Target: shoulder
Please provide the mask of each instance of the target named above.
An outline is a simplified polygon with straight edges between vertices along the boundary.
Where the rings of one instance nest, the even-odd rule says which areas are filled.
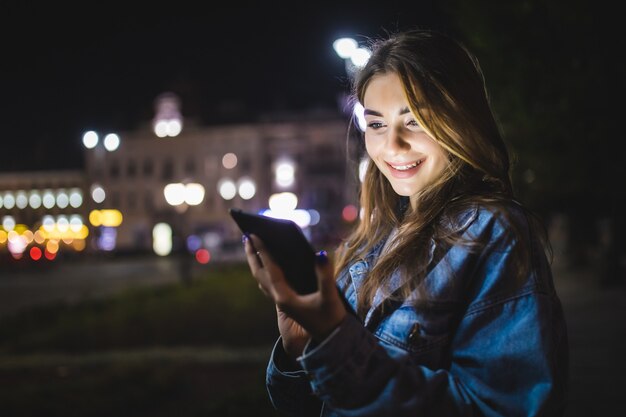
[[[529,226],[529,221],[526,209],[518,203],[512,202],[484,203],[475,203],[459,209],[452,210],[443,217],[444,221],[451,232],[457,235],[461,235],[472,240],[478,239],[485,242],[500,240],[528,240]]]

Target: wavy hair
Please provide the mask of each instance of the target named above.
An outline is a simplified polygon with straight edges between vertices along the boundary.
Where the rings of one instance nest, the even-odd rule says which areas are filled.
[[[405,198],[396,194],[385,177],[374,163],[369,163],[359,192],[362,215],[356,227],[337,250],[335,258],[336,272],[340,271],[364,256],[378,243],[385,239],[394,228],[399,229],[394,241],[393,250],[382,255],[368,276],[358,300],[358,310],[362,313],[368,309],[377,290],[384,289],[393,272],[400,269],[404,278],[400,293],[393,296],[407,297],[419,284],[427,272],[432,241],[440,248],[461,242],[461,237],[442,219],[454,219],[455,215],[477,204],[488,205],[497,210],[508,202],[514,201],[509,154],[491,108],[482,72],[477,59],[459,42],[444,34],[426,30],[410,30],[370,42],[371,56],[366,65],[355,74],[352,99],[361,103],[371,80],[378,75],[393,73],[399,75],[411,111],[416,119],[429,135],[444,149],[448,156],[448,164],[439,178],[420,192],[416,209],[406,208]]]

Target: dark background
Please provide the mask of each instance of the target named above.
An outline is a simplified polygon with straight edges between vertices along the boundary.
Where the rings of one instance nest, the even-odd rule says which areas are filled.
[[[367,5],[363,3],[339,6],[295,4],[286,8],[278,3],[265,2],[256,6],[217,4],[202,4],[191,8],[183,3],[137,8],[92,5],[82,8],[60,10],[56,6],[2,5],[2,98],[0,114],[4,128],[2,140],[3,153],[17,156],[3,160],[1,171],[72,168],[81,167],[81,136],[87,130],[124,131],[152,119],[154,98],[164,91],[173,91],[181,96],[183,116],[197,119],[208,124],[252,120],[262,113],[320,107],[337,107],[337,95],[347,88],[344,62],[333,52],[332,41],[341,36],[350,36],[360,40],[402,27],[408,27],[419,23],[443,28],[443,14],[428,1],[405,6]]]
[[[340,94],[347,91],[348,83],[343,61],[335,53],[331,43],[340,36],[352,36],[363,44],[370,38],[410,27],[432,28],[457,37],[476,53],[481,63],[495,112],[513,153],[513,179],[520,199],[548,219],[556,213],[566,214],[571,222],[572,262],[585,262],[585,245],[596,245],[602,238],[611,242],[609,275],[624,274],[619,258],[624,227],[621,213],[625,212],[625,148],[620,119],[624,64],[619,14],[606,2],[518,0],[503,2],[484,0],[447,0],[439,1],[280,4],[267,2],[252,6],[173,3],[140,7],[111,3],[74,7],[22,3],[2,6],[0,16],[0,40],[2,47],[0,87],[1,159],[0,172],[82,168],[82,134],[88,129],[114,133],[132,129],[152,119],[154,98],[168,90],[181,96],[183,116],[208,125],[253,120],[266,113],[321,108],[337,108]],[[597,235],[602,227],[615,233],[605,238]]]

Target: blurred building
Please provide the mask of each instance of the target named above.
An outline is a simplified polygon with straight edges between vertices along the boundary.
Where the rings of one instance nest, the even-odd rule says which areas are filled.
[[[37,171],[31,172],[0,173],[0,254],[5,255],[11,252],[16,260],[25,257],[55,259],[58,253],[63,251],[64,247],[71,252],[81,251],[85,249],[89,231],[87,226],[88,210],[85,197],[86,181],[85,173],[79,171]]]
[[[103,191],[103,200],[89,199],[90,210],[115,209],[123,214],[123,221],[115,230],[114,245],[117,250],[153,250],[155,224],[164,223],[171,227],[174,239],[177,243],[206,247],[217,253],[235,245],[240,253],[241,234],[227,212],[229,208],[236,207],[253,212],[261,212],[270,208],[271,196],[287,197],[287,204],[294,204],[301,224],[313,241],[337,240],[346,223],[342,216],[344,206],[354,200],[352,174],[346,171],[347,117],[337,112],[320,112],[276,116],[252,123],[203,126],[182,118],[176,111],[176,98],[167,94],[156,99],[165,101],[165,110],[157,108],[155,119],[138,130],[118,133],[119,141],[114,150],[108,152],[104,142],[85,150],[85,166],[89,192]],[[181,201],[167,202],[165,188],[172,184],[180,186],[190,184],[199,185],[205,194],[193,205]],[[182,237],[196,239],[193,243],[180,241]],[[98,239],[102,229],[96,229],[93,238]],[[166,114],[165,119],[159,119],[158,114]],[[167,123],[174,123],[168,130]]]
[[[10,230],[14,238],[29,229],[27,235],[49,231],[44,241],[39,244],[43,254],[48,241],[76,250],[99,251],[158,251],[154,243],[165,238],[164,254],[181,247],[193,251],[203,248],[216,257],[229,252],[241,253],[241,234],[228,214],[230,207],[291,219],[301,225],[310,239],[320,244],[337,241],[354,217],[346,219],[345,208],[356,201],[355,173],[349,172],[346,153],[348,117],[335,111],[276,115],[255,122],[205,126],[180,116],[178,98],[171,93],[157,97],[154,120],[134,130],[105,135],[91,131],[84,136],[85,152],[85,172],[38,172],[0,175],[0,217],[4,222],[0,230],[0,251],[7,250]],[[38,244],[29,237],[20,241],[25,251]],[[58,231],[76,230],[75,235]],[[196,193],[192,196],[183,196],[189,190]],[[156,236],[166,230],[167,237]]]

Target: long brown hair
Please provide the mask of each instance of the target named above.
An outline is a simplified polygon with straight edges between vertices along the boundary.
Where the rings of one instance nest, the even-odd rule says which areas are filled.
[[[460,238],[442,218],[455,219],[454,215],[476,204],[486,204],[495,208],[513,200],[509,154],[490,106],[482,72],[476,59],[463,45],[446,35],[437,32],[422,30],[412,30],[393,35],[384,40],[376,40],[371,43],[371,56],[368,62],[355,76],[353,87],[353,99],[362,103],[371,78],[381,74],[394,73],[400,77],[412,113],[423,128],[447,152],[449,162],[441,177],[421,191],[416,209],[400,210],[402,197],[398,196],[374,163],[369,163],[359,192],[362,215],[357,227],[338,249],[336,255],[336,268],[337,272],[364,256],[378,243],[385,239],[394,228],[399,228],[392,251],[382,255],[369,274],[358,299],[359,311],[367,311],[378,288],[385,289],[387,281],[395,270],[402,270],[404,279],[399,296],[406,298],[426,274],[432,241],[440,245],[459,243]]]

